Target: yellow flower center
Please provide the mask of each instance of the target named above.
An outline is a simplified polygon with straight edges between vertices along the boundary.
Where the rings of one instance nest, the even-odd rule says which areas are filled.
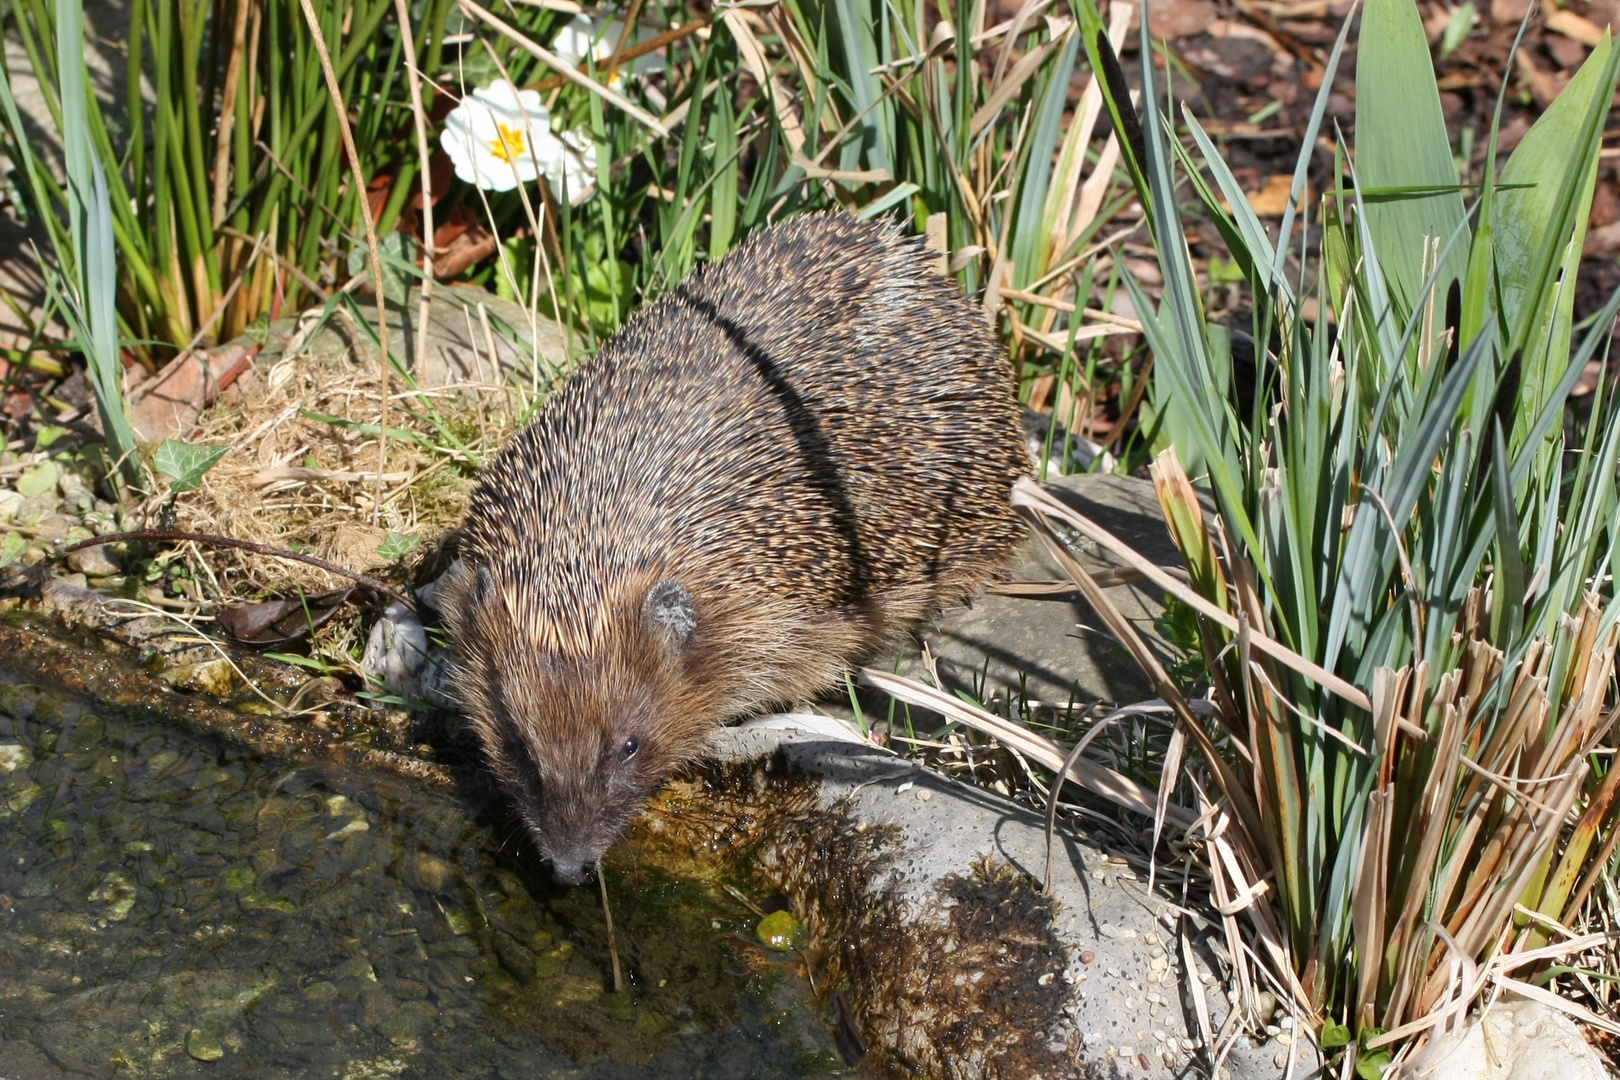
[[[488,144],[492,154],[504,162],[511,163],[525,154],[525,141],[523,131],[511,128],[497,121],[498,134],[497,138],[490,140]]]

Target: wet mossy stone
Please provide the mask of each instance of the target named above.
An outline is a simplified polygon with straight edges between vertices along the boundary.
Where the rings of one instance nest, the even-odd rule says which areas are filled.
[[[780,951],[787,951],[802,945],[806,934],[803,924],[788,911],[780,910],[764,916],[759,922],[756,928],[756,934],[759,940],[769,948]]]
[[[426,1033],[438,1018],[438,1009],[428,1001],[415,1000],[402,1003],[387,1020],[378,1025],[377,1033],[396,1045],[403,1045],[414,1041]]]
[[[326,980],[322,980],[309,984],[303,988],[304,998],[313,1003],[323,1003],[331,1001],[339,996],[339,990],[335,983]]]
[[[505,932],[497,931],[494,935],[494,948],[502,967],[521,982],[526,984],[536,979],[538,958],[535,953]]]
[[[196,1060],[206,1062],[220,1061],[225,1055],[225,1049],[222,1042],[217,1035],[194,1028],[187,1034],[186,1045],[187,1053]]]

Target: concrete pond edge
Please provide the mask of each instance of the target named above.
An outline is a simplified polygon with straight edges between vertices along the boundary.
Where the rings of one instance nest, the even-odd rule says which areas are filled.
[[[820,946],[816,977],[844,986],[870,1051],[897,1066],[939,1077],[1174,1077],[1211,1074],[1193,995],[1202,995],[1216,1033],[1229,1013],[1217,927],[1184,913],[1163,883],[1150,893],[1143,876],[1065,824],[1057,830],[1052,890],[1039,889],[1046,853],[1043,816],[1031,807],[946,777],[867,742],[842,721],[823,715],[773,713],[724,729],[715,739],[712,761],[686,789],[674,783],[636,830],[688,845],[697,857],[722,858],[730,847],[754,881],[781,890]],[[1262,1043],[1239,1036],[1220,1061],[1221,1074],[1232,1079],[1317,1075],[1322,1060],[1306,1034],[1296,1040],[1287,1017],[1278,1018]]]

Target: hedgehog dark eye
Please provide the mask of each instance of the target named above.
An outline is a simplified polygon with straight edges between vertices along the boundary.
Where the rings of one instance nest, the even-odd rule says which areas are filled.
[[[632,737],[624,740],[621,749],[621,761],[626,762],[630,760],[639,752],[640,744],[636,738]]]

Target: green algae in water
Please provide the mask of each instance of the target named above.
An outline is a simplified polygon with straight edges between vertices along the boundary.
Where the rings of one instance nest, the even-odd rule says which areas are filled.
[[[700,887],[647,866],[606,870],[628,990],[614,994],[597,890],[556,891],[511,851],[519,846],[450,797],[364,777],[336,777],[241,751],[164,725],[105,719],[70,699],[29,687],[0,686],[0,1074],[8,1080],[54,1080],[59,1077],[397,1077],[580,1078],[770,1078],[844,1073],[812,997],[787,961],[752,944],[748,915]]]

